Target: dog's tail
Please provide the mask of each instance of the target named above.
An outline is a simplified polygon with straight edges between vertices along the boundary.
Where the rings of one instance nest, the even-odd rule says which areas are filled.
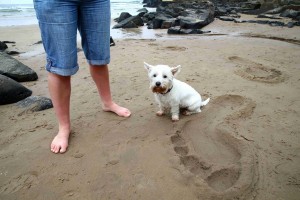
[[[210,100],[210,98],[208,98],[204,101],[202,101],[201,106],[203,106],[207,105]]]

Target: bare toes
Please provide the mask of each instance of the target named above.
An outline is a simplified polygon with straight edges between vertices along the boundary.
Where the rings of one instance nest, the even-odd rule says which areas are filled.
[[[113,104],[107,107],[105,106],[104,105],[103,110],[109,112],[113,112],[119,116],[123,117],[127,117],[126,118],[130,116],[131,114],[131,112],[126,108],[120,106],[114,103]]]
[[[54,138],[51,144],[51,150],[52,152],[57,154],[58,153],[62,153],[66,152],[68,145],[68,141],[69,135],[68,133],[66,134],[61,134],[61,135],[59,134]]]

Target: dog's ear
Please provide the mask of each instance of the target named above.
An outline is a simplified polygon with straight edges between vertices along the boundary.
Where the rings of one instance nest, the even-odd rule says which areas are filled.
[[[144,66],[147,71],[151,71],[149,70],[153,67],[151,65],[145,62],[144,61]]]
[[[173,67],[172,66],[171,71],[174,76],[175,76],[179,73],[181,69],[181,65],[177,65],[179,66]]]

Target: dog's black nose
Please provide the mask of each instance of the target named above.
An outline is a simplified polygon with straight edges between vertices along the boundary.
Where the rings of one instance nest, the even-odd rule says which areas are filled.
[[[156,86],[160,86],[161,84],[161,82],[156,82]]]

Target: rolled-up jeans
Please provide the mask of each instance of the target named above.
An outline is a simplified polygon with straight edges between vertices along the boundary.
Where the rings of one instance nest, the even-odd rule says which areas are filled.
[[[77,54],[77,29],[81,36],[81,43],[86,58],[89,64],[94,65],[107,65],[110,61],[110,22],[111,18],[110,7],[110,0],[34,0],[34,6],[39,24],[42,40],[47,57],[46,71],[63,76],[70,76],[75,74],[79,70]]]

